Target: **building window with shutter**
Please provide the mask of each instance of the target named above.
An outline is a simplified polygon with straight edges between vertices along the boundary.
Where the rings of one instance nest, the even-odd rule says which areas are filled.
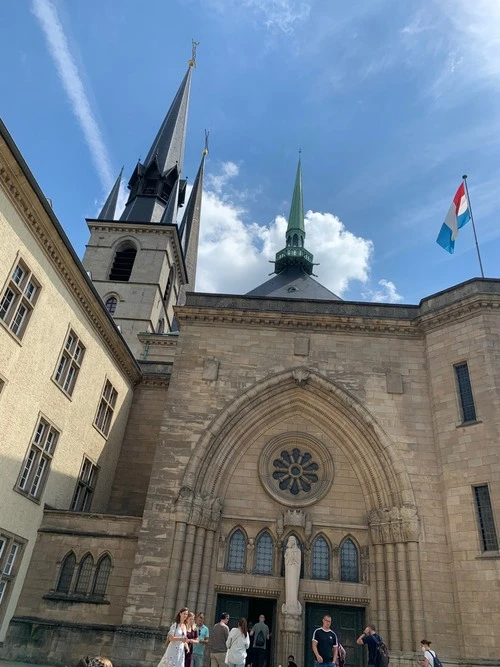
[[[499,546],[492,505],[488,485],[485,484],[472,487],[473,488],[481,547],[483,552],[499,552]]]
[[[115,281],[126,282],[130,280],[131,275],[137,252],[135,245],[130,242],[125,242],[119,246],[115,254],[113,263],[109,277],[109,281]]]
[[[55,382],[67,396],[71,397],[73,392],[85,353],[85,347],[74,331],[70,330],[66,337],[65,342],[57,363],[53,378]]]
[[[117,392],[109,380],[106,380],[102,393],[94,424],[97,429],[106,437],[108,436],[111,425],[117,397]]]
[[[48,477],[52,460],[58,440],[60,436],[60,432],[44,417],[40,416],[19,476],[16,487],[17,491],[36,501],[40,500],[45,485]]]
[[[0,322],[20,341],[23,337],[35,306],[40,292],[40,284],[36,279],[26,264],[20,259],[13,268],[0,297]]]
[[[20,565],[24,546],[26,542],[21,538],[0,528],[0,621],[6,609],[8,602]]]
[[[461,416],[462,423],[476,422],[477,418],[468,366],[466,362],[464,362],[454,366],[457,385]]]
[[[90,459],[84,457],[78,480],[71,504],[70,509],[77,512],[86,512],[90,511],[93,496],[97,480],[98,468]]]

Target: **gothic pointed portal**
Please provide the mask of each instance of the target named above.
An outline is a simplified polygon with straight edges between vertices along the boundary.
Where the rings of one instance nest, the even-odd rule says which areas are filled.
[[[286,236],[286,247],[276,254],[275,265],[275,273],[279,273],[289,266],[296,266],[301,268],[310,276],[313,272],[313,255],[305,249],[304,244],[306,235],[305,231],[303,201],[302,186],[302,178],[301,161],[299,157],[296,176]]]
[[[172,194],[176,197],[175,208],[182,206],[185,187],[185,182],[179,182],[183,163],[189,101],[192,70],[195,65],[195,60],[191,59],[185,76],[143,163],[139,161],[129,181],[130,195],[120,220],[127,221],[160,223]],[[169,217],[176,217],[177,211]]]
[[[97,219],[102,220],[114,220],[116,212],[116,208],[120,189],[121,180],[123,172],[123,166],[120,173],[111,190]]]

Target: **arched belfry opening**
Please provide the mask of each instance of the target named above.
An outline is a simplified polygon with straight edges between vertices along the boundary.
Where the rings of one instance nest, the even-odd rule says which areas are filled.
[[[126,282],[130,280],[137,253],[137,248],[133,242],[129,241],[125,241],[116,248],[112,266],[109,277],[109,281],[115,281]]]

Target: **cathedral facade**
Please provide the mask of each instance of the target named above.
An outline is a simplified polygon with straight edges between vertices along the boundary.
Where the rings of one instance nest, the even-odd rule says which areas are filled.
[[[115,410],[108,419],[123,426],[114,431],[113,455],[102,459],[91,503],[75,506],[71,485],[47,499],[38,495],[38,514],[22,541],[31,545],[24,572],[11,596],[0,657],[64,665],[90,653],[110,655],[116,665],[154,667],[161,658],[166,631],[181,606],[204,612],[210,624],[226,611],[234,624],[241,615],[255,622],[262,613],[271,629],[267,664],[278,667],[293,653],[298,664],[312,667],[311,635],[325,613],[330,614],[351,667],[364,665],[365,656],[355,641],[367,623],[374,623],[388,644],[393,665],[413,666],[421,638],[430,636],[442,660],[451,665],[496,665],[500,656],[500,555],[497,529],[500,506],[500,280],[475,279],[423,299],[417,306],[345,302],[312,277],[313,255],[306,249],[300,161],[297,170],[287,232],[271,279],[242,296],[194,293],[205,149],[189,198],[182,172],[192,61],[145,161],[136,166],[129,183],[130,195],[123,214],[116,220],[117,184],[97,219],[88,221],[91,236],[82,264],[68,256],[75,275],[90,274],[96,296],[87,308],[110,326],[94,335],[97,354],[106,334],[123,378]],[[291,535],[302,552],[297,607],[292,613],[285,606],[284,550]],[[19,216],[28,215],[22,199],[32,183],[27,179],[4,188]],[[13,399],[27,378],[11,381],[0,366],[0,377],[9,380],[0,396],[0,425],[8,389]],[[3,300],[14,277],[7,261],[1,275]],[[0,308],[1,335],[13,336]],[[6,487],[26,501],[16,488],[17,471]],[[40,242],[26,233],[19,242],[29,246]],[[66,475],[79,484],[78,471],[68,465]],[[82,359],[80,378],[87,372]]]

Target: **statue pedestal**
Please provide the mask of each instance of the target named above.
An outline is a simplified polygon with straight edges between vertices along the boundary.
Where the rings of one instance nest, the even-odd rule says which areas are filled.
[[[302,654],[303,649],[302,642],[302,623],[301,606],[299,602],[300,613],[289,613],[285,610],[286,604],[282,608],[282,618],[281,629],[282,640],[281,644],[282,648],[282,656],[278,661],[283,665],[287,665],[288,655],[295,655],[296,662]]]

